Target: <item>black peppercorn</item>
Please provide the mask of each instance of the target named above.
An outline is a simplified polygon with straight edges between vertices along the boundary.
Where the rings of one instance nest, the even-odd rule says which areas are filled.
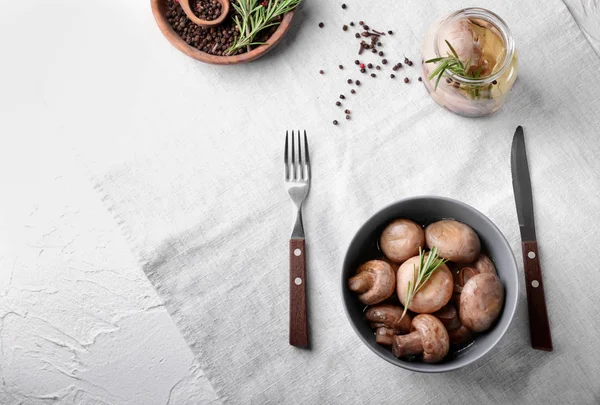
[[[375,73],[371,73],[371,77],[375,78],[376,76],[376,74]]]
[[[317,25],[321,28],[323,28],[324,27],[324,23],[322,22],[321,22]]]
[[[352,84],[353,82],[353,80],[352,79],[348,79],[347,82],[348,84]]]
[[[421,77],[420,77],[418,77],[418,81],[420,81],[421,83],[422,79]]]
[[[370,63],[366,66],[370,69],[374,67],[373,66],[372,63]]]
[[[350,119],[350,115],[346,115],[346,119],[349,120]]]
[[[396,77],[394,76],[396,75],[392,74],[389,76],[393,79]]]
[[[336,106],[341,106],[341,102],[340,101],[336,101],[335,105],[336,103]]]
[[[409,83],[409,78],[407,77],[404,78],[404,83]]]
[[[333,120],[333,125],[338,125],[338,121],[337,120]]]
[[[359,60],[355,60],[355,64],[358,65],[360,65],[360,61]]]
[[[355,33],[355,38],[360,38],[361,37],[360,33]]]
[[[357,92],[353,89],[352,88],[350,92],[352,93],[350,94],[354,94]]]
[[[384,56],[384,52],[382,51],[381,50],[378,54],[380,55],[378,56]]]
[[[383,65],[387,64],[388,60],[387,62],[387,59],[383,58],[385,59],[382,59],[382,64],[385,64]]]
[[[339,65],[339,69],[343,69],[343,65]]]
[[[325,73],[323,72],[325,71],[321,70],[319,72],[321,75]]]
[[[341,99],[345,99],[345,97],[342,93],[339,97]]]
[[[360,80],[356,80],[355,84],[358,86],[360,86],[361,83]]]
[[[388,33],[389,35],[393,35],[393,31],[391,30],[389,30]]]
[[[342,9],[346,9],[347,8],[346,4],[343,4],[341,5]]]

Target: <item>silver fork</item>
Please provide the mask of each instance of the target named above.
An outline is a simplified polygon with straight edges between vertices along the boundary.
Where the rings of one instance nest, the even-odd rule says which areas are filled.
[[[302,219],[302,205],[308,194],[310,187],[310,162],[306,130],[301,143],[301,134],[299,130],[296,137],[295,131],[291,131],[291,136],[286,130],[285,152],[284,156],[285,168],[285,180],[286,188],[297,210],[296,219],[289,244],[290,282],[289,344],[298,347],[308,347],[308,334],[305,267],[306,263],[305,237]]]

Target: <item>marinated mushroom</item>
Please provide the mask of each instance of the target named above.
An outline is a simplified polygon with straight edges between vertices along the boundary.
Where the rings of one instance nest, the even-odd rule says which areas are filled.
[[[415,316],[412,322],[411,328],[412,332],[407,335],[398,335],[393,338],[392,352],[397,358],[423,354],[423,361],[430,363],[440,362],[447,354],[449,349],[449,336],[443,324],[435,316],[425,314]]]
[[[422,227],[414,222],[407,219],[397,219],[390,223],[383,231],[380,237],[379,244],[382,251],[387,258],[392,261],[399,264],[416,255],[419,253],[419,247],[424,247],[425,243],[425,235]]]
[[[495,274],[487,273],[482,274],[478,274],[469,279],[463,288],[460,298],[460,306],[459,311],[461,323],[472,331],[477,332],[488,330],[499,315],[502,309],[504,301],[504,289],[499,279]]]
[[[473,335],[470,330],[463,325],[461,325],[458,329],[454,330],[448,332],[450,343],[454,345],[465,345],[473,340]]]
[[[451,344],[456,345],[463,345],[473,340],[472,333],[467,328],[462,325],[458,312],[454,306],[449,304],[433,314],[435,316],[440,320],[447,330]]]
[[[384,327],[393,331],[397,334],[402,334],[409,333],[411,324],[411,318],[408,313],[403,316],[404,309],[399,306],[387,304],[380,304],[369,307],[365,313],[365,319],[370,323],[372,328],[379,328]]]
[[[371,260],[361,265],[357,270],[357,274],[348,280],[348,285],[349,289],[357,294],[360,301],[367,305],[371,305],[379,303],[390,297],[394,292],[396,280],[395,274],[391,266],[387,262],[380,260]]]
[[[457,263],[470,263],[476,260],[480,254],[481,246],[479,238],[473,229],[467,225],[454,220],[442,220],[428,225],[425,229],[425,235],[426,243],[429,248],[435,246],[438,248],[440,256]]]
[[[496,269],[492,261],[488,256],[484,254],[480,254],[479,258],[471,265],[477,272],[478,274],[487,273],[497,274]]]
[[[442,323],[448,331],[452,330],[456,330],[462,326],[458,313],[456,309],[452,304],[448,304],[438,311],[432,314],[437,317]]]
[[[396,334],[393,329],[391,329],[384,327],[380,327],[376,329],[376,343],[381,345],[390,346],[393,344],[393,339]]]
[[[412,298],[408,306],[409,310],[419,313],[432,313],[440,309],[447,304],[452,295],[453,289],[453,280],[451,272],[444,263],[432,275],[429,279]],[[414,283],[415,274],[415,270],[419,265],[420,257],[416,256],[409,259],[402,264],[398,270],[397,275],[397,294],[402,305],[406,305],[408,282]]]

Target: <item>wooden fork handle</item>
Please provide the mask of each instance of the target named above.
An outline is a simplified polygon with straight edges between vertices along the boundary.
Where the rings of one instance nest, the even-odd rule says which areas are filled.
[[[294,346],[304,348],[308,347],[308,332],[307,311],[306,288],[306,269],[305,271],[306,260],[305,239],[291,239],[289,244],[290,258],[290,282],[289,286],[290,296],[289,327],[289,343]]]
[[[552,351],[553,347],[543,285],[542,274],[539,257],[537,242],[533,241],[524,241],[522,246],[528,306],[531,344],[533,348],[539,350]]]

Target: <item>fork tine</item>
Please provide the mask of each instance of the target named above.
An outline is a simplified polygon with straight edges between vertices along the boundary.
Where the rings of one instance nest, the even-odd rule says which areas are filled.
[[[289,139],[288,131],[286,130],[285,149],[284,155],[285,171],[285,176],[286,180],[289,179],[289,168],[288,149],[288,137]]]
[[[310,180],[310,163],[309,150],[308,146],[306,130],[304,130],[304,148],[305,162],[305,166],[304,171],[306,175],[306,180]]]
[[[292,130],[291,135],[291,154],[292,158],[291,165],[291,169],[292,169],[290,178],[295,180],[296,176],[296,166],[295,139],[295,135],[294,130]]]
[[[300,140],[301,134],[299,130],[297,135],[298,145],[298,169],[299,167],[298,173],[298,177],[299,179],[303,177],[303,166],[302,149],[302,145],[301,138]]]

